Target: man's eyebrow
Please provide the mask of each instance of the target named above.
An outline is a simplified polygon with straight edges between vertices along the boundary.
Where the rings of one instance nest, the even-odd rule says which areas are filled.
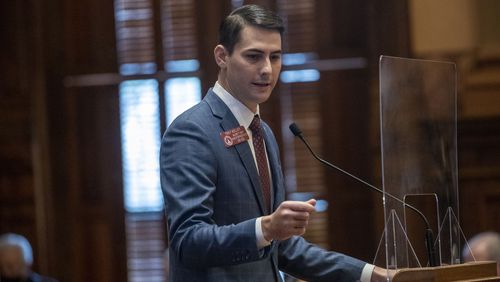
[[[263,53],[265,52],[259,49],[253,48],[249,48],[251,49],[244,50],[244,52],[252,52],[259,53]]]
[[[252,48],[250,49],[248,49],[243,52],[251,52],[262,53],[266,53],[260,49]],[[271,54],[281,54],[282,52],[282,50],[278,50],[271,52]]]

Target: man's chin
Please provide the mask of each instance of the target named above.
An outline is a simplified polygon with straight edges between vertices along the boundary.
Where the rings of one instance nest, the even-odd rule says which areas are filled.
[[[269,98],[271,96],[268,94],[264,94],[266,95],[261,95],[256,99],[255,100],[256,103],[259,104],[265,103]]]

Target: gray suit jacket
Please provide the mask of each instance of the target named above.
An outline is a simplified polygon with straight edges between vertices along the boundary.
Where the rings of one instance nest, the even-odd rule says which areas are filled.
[[[238,127],[238,122],[229,109],[216,94],[210,90],[204,99],[197,105],[180,115],[170,126],[163,137],[160,152],[161,184],[164,195],[169,231],[170,272],[169,281],[189,282],[196,281],[279,281],[278,269],[300,278],[312,281],[356,281],[360,276],[365,263],[342,254],[326,251],[305,241],[302,237],[296,236],[284,241],[275,241],[269,246],[260,250],[256,247],[255,219],[264,215],[264,204],[257,171],[251,150],[247,141],[226,149],[219,133]],[[286,198],[277,142],[268,124],[262,123],[273,182],[273,210]]]

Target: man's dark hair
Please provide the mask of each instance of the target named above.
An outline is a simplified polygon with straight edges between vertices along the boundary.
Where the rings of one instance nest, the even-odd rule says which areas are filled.
[[[223,45],[228,50],[229,54],[232,54],[235,45],[239,40],[241,31],[247,24],[255,27],[278,31],[282,38],[284,31],[284,26],[281,17],[272,11],[257,5],[245,5],[236,9],[228,16],[224,20],[221,24],[219,30],[219,44]]]

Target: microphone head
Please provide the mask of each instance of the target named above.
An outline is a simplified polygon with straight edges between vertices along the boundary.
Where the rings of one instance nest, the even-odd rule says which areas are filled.
[[[295,123],[291,123],[289,126],[289,128],[294,135],[298,137],[302,135],[302,132],[299,127]]]

